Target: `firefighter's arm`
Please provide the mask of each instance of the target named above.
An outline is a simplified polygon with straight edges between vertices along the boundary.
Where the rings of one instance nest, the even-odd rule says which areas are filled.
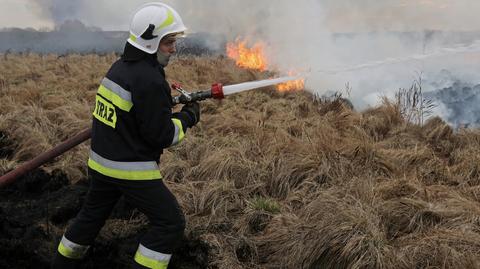
[[[155,148],[167,148],[180,142],[183,138],[188,127],[188,115],[182,112],[172,114],[172,106],[170,98],[165,92],[170,89],[165,89],[166,85],[160,81],[152,81],[143,87],[139,87],[132,92],[132,100],[134,105],[135,115],[139,128],[139,132],[145,140]]]
[[[179,130],[184,130],[183,135],[189,127],[190,128],[194,126],[199,122],[200,118],[200,106],[197,102],[193,102],[185,105],[183,107],[181,111],[173,114],[172,118],[172,122],[182,128]],[[177,140],[175,140],[175,136],[173,140],[177,142],[176,143],[171,144],[174,145],[181,141],[181,139]]]

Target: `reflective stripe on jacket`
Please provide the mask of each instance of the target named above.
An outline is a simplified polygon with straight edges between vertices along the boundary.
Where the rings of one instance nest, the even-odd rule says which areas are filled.
[[[165,79],[165,73],[154,55],[145,54],[127,43],[124,56],[114,63],[101,83],[96,94],[93,116],[91,150],[88,166],[92,169],[104,175],[115,178],[129,180],[145,180],[160,179],[161,175],[158,168],[159,159],[164,149],[177,144],[184,138],[186,130],[187,115],[181,112],[172,114],[172,99],[170,86]]]

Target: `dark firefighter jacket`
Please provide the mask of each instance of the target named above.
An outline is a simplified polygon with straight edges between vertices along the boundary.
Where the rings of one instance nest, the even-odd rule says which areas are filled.
[[[165,79],[165,73],[162,66],[157,62],[156,55],[146,54],[127,43],[123,56],[114,63],[101,83],[96,96],[93,118],[91,148],[88,165],[93,170],[110,177],[127,180],[145,180],[160,179],[161,175],[158,168],[159,159],[164,149],[180,142],[183,138],[190,118],[187,113],[183,112],[172,114],[172,99],[170,86]]]

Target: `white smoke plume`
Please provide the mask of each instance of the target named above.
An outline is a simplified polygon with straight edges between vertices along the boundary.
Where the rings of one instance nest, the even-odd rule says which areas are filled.
[[[480,39],[480,1],[474,0],[303,0],[296,1],[285,0],[170,0],[165,2],[177,9],[192,32],[206,32],[224,35],[229,41],[239,37],[247,38],[251,42],[262,41],[268,44],[268,55],[272,65],[285,72],[291,70],[308,71],[307,89],[320,93],[344,89],[347,82],[351,88],[351,98],[358,107],[374,105],[380,94],[391,96],[400,88],[407,88],[421,75],[425,90],[451,86],[453,82],[441,76],[443,70],[449,70],[452,76],[464,83],[475,85],[480,83],[480,79],[476,74],[480,66],[480,45],[472,46],[476,39]],[[139,5],[150,1],[133,0],[129,1],[99,0],[27,0],[37,7],[39,16],[50,17],[56,24],[68,19],[78,19],[89,25],[99,26],[104,29],[127,30],[131,14]],[[455,51],[447,50],[456,47]]]
[[[457,80],[474,85],[480,83],[480,78],[475,74],[480,66],[480,44],[472,46],[476,38],[480,39],[480,20],[475,11],[480,7],[480,2],[473,0],[383,0],[304,0],[295,2],[286,0],[266,1],[209,0],[205,1],[184,0],[173,2],[185,15],[185,19],[196,31],[210,31],[226,35],[231,40],[238,36],[248,38],[251,42],[264,41],[269,45],[269,58],[273,65],[286,72],[290,70],[309,71],[306,86],[312,91],[319,93],[342,90],[347,83],[351,89],[350,96],[357,107],[375,105],[381,95],[392,96],[400,88],[407,88],[416,80],[422,79],[424,90],[432,90],[440,87],[450,87],[455,81],[442,76],[442,70],[449,70]],[[466,35],[466,31],[477,31]]]

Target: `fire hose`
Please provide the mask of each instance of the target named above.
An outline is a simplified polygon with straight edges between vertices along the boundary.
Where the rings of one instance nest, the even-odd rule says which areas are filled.
[[[191,93],[185,90],[178,84],[172,84],[172,88],[180,93],[180,95],[172,97],[172,101],[174,105],[185,104],[192,102],[202,101],[208,99],[222,99],[228,95],[245,91],[258,88],[277,84],[298,79],[297,77],[285,77],[281,78],[257,81],[225,86],[219,83],[213,84],[211,88],[207,90],[192,92]],[[0,188],[4,187],[18,179],[33,170],[61,155],[78,145],[91,138],[92,130],[93,129],[89,128],[82,131],[73,137],[56,146],[50,150],[39,155],[33,159],[21,165],[15,169],[5,174],[0,177]]]

